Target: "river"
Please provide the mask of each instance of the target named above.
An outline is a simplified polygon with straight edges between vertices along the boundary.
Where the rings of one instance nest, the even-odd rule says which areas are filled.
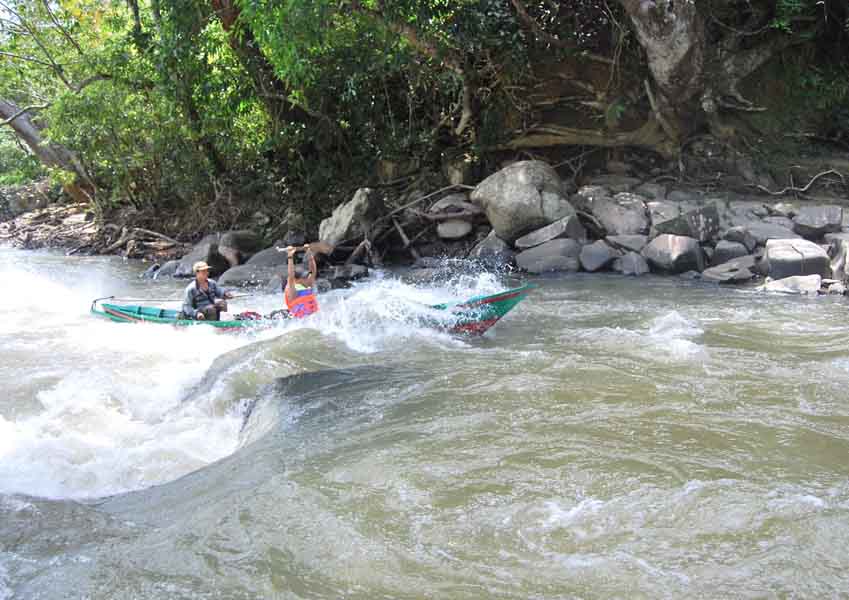
[[[502,290],[508,283],[486,273],[423,291],[388,273],[324,297],[317,317],[256,334],[111,323],[88,314],[92,298],[110,295],[167,299],[179,297],[183,282],[139,280],[143,265],[111,258],[0,250],[0,600],[46,598],[283,598],[720,598],[839,597],[849,593],[849,330],[845,298],[771,296],[751,290],[707,286],[677,278],[575,275],[532,279],[540,287],[482,339],[463,339],[416,326],[417,303]],[[280,304],[280,294],[239,299],[233,308],[269,311]]]

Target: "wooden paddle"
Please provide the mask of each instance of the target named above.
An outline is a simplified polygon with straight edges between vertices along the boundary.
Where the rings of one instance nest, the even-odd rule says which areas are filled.
[[[335,248],[334,245],[324,241],[311,242],[313,243],[293,247],[297,251],[305,251],[307,248],[315,254],[321,254],[328,255],[332,254]],[[287,247],[276,246],[276,250],[279,252],[287,252]]]

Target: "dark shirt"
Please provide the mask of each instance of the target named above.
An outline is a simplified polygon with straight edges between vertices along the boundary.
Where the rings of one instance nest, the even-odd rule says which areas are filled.
[[[214,305],[216,299],[224,298],[225,290],[218,285],[214,280],[208,279],[208,291],[199,290],[196,278],[185,288],[184,301],[182,310],[184,314],[190,318],[194,318],[197,312],[209,306]]]

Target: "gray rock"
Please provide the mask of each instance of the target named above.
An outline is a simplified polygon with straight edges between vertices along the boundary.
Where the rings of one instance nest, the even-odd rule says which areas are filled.
[[[743,245],[750,254],[754,250],[757,245],[757,240],[747,227],[743,226],[736,226],[728,229],[722,236],[725,241],[739,243]]]
[[[767,242],[764,258],[770,279],[778,280],[793,276],[803,276],[816,274],[822,277],[831,277],[831,264],[827,253],[824,249],[810,241],[801,239],[772,239]]]
[[[751,255],[747,255],[730,260],[719,265],[708,268],[702,274],[702,279],[707,282],[736,284],[748,282],[754,279],[758,276],[756,269],[757,258]]]
[[[542,161],[522,161],[511,165],[493,174],[480,183],[472,193],[470,197],[473,202],[483,208],[498,237],[510,243],[526,233],[568,216],[575,215],[575,210],[568,200],[569,190],[552,167]]]
[[[832,239],[827,252],[830,258],[832,277],[840,281],[845,281],[847,278],[847,260],[849,257],[849,240],[843,239]]]
[[[693,269],[700,271],[704,270],[704,259],[701,247],[696,239],[684,236],[679,236],[667,234],[661,234],[646,246],[641,253],[651,266],[661,271],[674,274]]]
[[[319,236],[321,240],[337,245],[346,240],[356,240],[362,238],[371,228],[374,222],[381,214],[384,209],[383,199],[377,192],[368,188],[362,188],[357,190],[352,200],[337,207],[329,218],[324,219],[321,223],[319,229]]]
[[[667,189],[665,185],[654,183],[644,183],[633,189],[633,192],[651,200],[664,200],[667,196]]]
[[[365,266],[357,264],[351,264],[349,265],[340,265],[332,267],[329,272],[324,276],[332,283],[339,281],[351,281],[366,278],[369,274],[369,269]],[[335,284],[333,288],[337,287]]]
[[[836,233],[842,231],[843,211],[842,207],[834,205],[822,205],[818,206],[802,206],[793,218],[794,225],[793,230],[807,239],[814,240],[819,240],[827,233]]]
[[[403,281],[412,285],[428,285],[438,283],[443,283],[449,281],[457,276],[457,272],[454,268],[446,266],[436,267],[413,269],[406,273],[401,278]]]
[[[791,230],[791,232],[794,228],[794,224],[792,220],[786,217],[782,216],[768,216],[762,218],[762,221],[767,224],[779,226]]]
[[[506,242],[497,237],[495,231],[490,231],[488,235],[472,249],[468,257],[477,261],[488,267],[498,268],[510,264],[513,260],[515,254]]]
[[[650,224],[645,203],[641,197],[634,194],[618,194],[615,198],[602,197],[596,197],[589,202],[589,210],[602,225],[608,235],[628,235],[648,233]]]
[[[605,239],[612,247],[627,251],[640,252],[648,242],[648,236],[644,235],[635,234],[633,235],[625,235],[607,236]]]
[[[180,278],[190,278],[195,276],[191,268],[195,262],[202,261],[206,262],[210,267],[210,277],[214,278],[223,273],[230,268],[230,264],[228,260],[218,252],[218,245],[221,234],[209,234],[193,247],[193,248],[188,254],[181,258],[179,263],[175,271],[174,276]]]
[[[482,212],[480,207],[468,201],[467,194],[455,193],[446,196],[436,202],[430,207],[428,212],[432,213],[449,212],[471,212],[478,213]]]
[[[437,234],[441,239],[450,240],[455,240],[463,238],[469,234],[473,230],[473,225],[467,221],[459,219],[449,219],[439,223],[437,226]]]
[[[154,279],[158,279],[164,277],[174,277],[178,267],[180,263],[180,260],[171,260],[162,265],[157,271],[154,276]]]
[[[245,264],[232,267],[223,273],[217,281],[221,286],[233,287],[266,286],[276,275],[280,275],[281,269],[273,267]]]
[[[714,238],[718,232],[720,224],[718,210],[715,204],[690,210],[678,216],[665,220],[652,222],[652,226],[657,232],[693,238],[701,242],[705,242]]]
[[[822,277],[818,274],[801,276],[800,275],[783,278],[767,282],[762,287],[763,291],[791,294],[819,294],[822,284]]]
[[[223,233],[220,237],[218,244],[218,252],[226,258],[231,267],[244,263],[251,257],[262,249],[262,238],[258,233],[248,230],[237,230]]]
[[[522,250],[537,246],[551,240],[561,238],[570,238],[580,242],[586,241],[586,231],[577,216],[567,216],[517,239],[514,244],[517,249]]]
[[[159,269],[160,271],[161,265],[158,263],[154,263],[139,276],[140,278],[145,279],[156,279]]]
[[[276,246],[285,247],[282,242],[279,244],[275,243],[275,246],[262,250],[253,255],[245,264],[260,267],[284,267],[287,263],[287,255],[285,251],[281,252],[276,249]]]
[[[745,225],[745,227],[756,240],[757,245],[765,245],[769,239],[801,239],[801,236],[795,233],[791,230],[780,226],[762,222],[752,222]]]
[[[747,255],[749,252],[744,244],[736,242],[732,242],[725,240],[720,240],[716,246],[711,261],[711,265],[716,266],[727,262],[733,259]]]
[[[581,249],[581,245],[573,239],[556,239],[517,254],[515,258],[518,267],[530,273],[540,273],[552,271],[578,271],[580,267],[579,257]]]
[[[627,192],[632,190],[642,182],[637,178],[614,174],[608,174],[606,175],[599,175],[591,178],[588,185],[603,187],[612,193]]]
[[[648,264],[642,255],[632,251],[627,253],[619,259],[617,259],[619,262],[619,270],[623,275],[636,276],[640,276],[649,273],[650,269]]]
[[[793,204],[785,202],[780,202],[770,206],[765,204],[765,207],[770,215],[784,217],[791,219],[797,214],[798,210],[797,206]]]
[[[849,241],[849,232],[841,232],[837,233],[828,233],[824,235],[825,242],[830,244],[834,241],[838,240],[842,240]]]
[[[829,285],[827,289],[828,289],[828,294],[833,295],[846,295],[846,288],[845,284],[840,282]]]
[[[617,258],[622,254],[601,240],[599,240],[593,243],[583,246],[580,251],[579,258],[581,266],[587,271],[594,272],[603,269],[612,263]]]

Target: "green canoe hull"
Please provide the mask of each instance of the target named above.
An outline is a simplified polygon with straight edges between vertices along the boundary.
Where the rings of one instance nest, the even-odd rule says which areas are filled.
[[[526,297],[527,293],[536,286],[528,285],[486,296],[479,296],[454,304],[431,305],[430,308],[439,311],[444,311],[445,315],[426,320],[428,325],[454,333],[481,335]],[[219,321],[191,320],[178,318],[181,311],[148,306],[116,304],[104,302],[108,298],[92,301],[91,314],[117,322],[166,324],[179,327],[190,326],[212,327],[221,330],[242,330],[272,326],[278,319],[254,319]]]

